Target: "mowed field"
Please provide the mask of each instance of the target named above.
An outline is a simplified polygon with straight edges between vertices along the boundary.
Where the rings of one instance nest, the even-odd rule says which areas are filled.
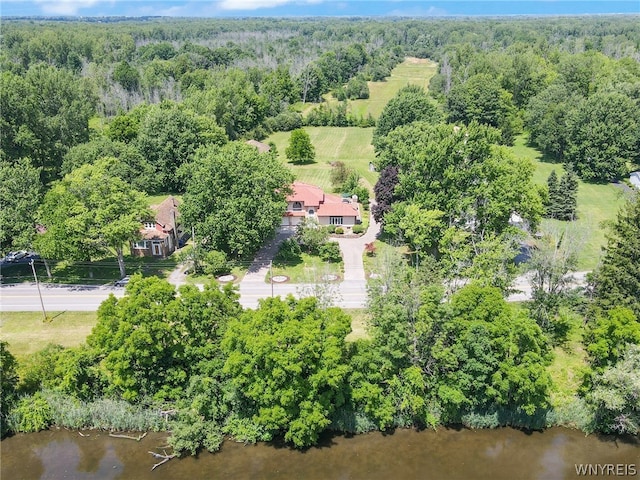
[[[366,182],[367,186],[372,188],[378,177],[378,173],[370,170],[368,165],[376,158],[371,143],[373,128],[345,127],[305,127],[316,150],[316,162],[303,165],[294,165],[287,162],[285,154],[291,132],[278,132],[273,134],[264,141],[276,143],[280,159],[292,169],[297,180],[319,186],[327,191],[331,191],[330,173],[331,169],[331,162],[342,161],[348,166],[356,170]],[[349,108],[352,113],[365,117],[370,114],[377,119],[386,104],[404,86],[408,84],[419,85],[426,90],[430,80],[437,71],[437,64],[427,59],[408,58],[403,62],[395,67],[390,77],[381,82],[369,82],[370,98],[365,100],[349,101]],[[310,103],[307,109],[316,105]]]
[[[84,343],[97,321],[97,312],[47,312],[49,321],[45,323],[41,312],[1,312],[0,317],[0,339],[9,343],[9,351],[19,360],[42,349],[49,343],[53,343],[68,347],[74,347]]]
[[[606,229],[604,224],[615,219],[618,211],[625,201],[624,190],[611,184],[590,184],[579,181],[577,201],[578,211],[578,219],[574,222],[563,222],[547,219],[542,221],[542,230],[546,226],[551,228],[566,227],[573,229],[582,244],[578,265],[578,270],[592,270],[597,266],[602,252],[601,248],[606,244]],[[518,156],[530,159],[535,164],[534,183],[545,185],[548,177],[554,169],[559,176],[565,172],[562,164],[545,162],[540,152],[526,145],[526,136],[520,134],[511,150]]]
[[[427,59],[408,58],[393,69],[391,76],[384,81],[380,82],[368,82],[370,93],[370,98],[363,100],[355,100],[349,102],[350,111],[357,116],[367,117],[369,114],[377,119],[388,101],[403,87],[409,84],[421,86],[427,92],[431,78],[437,73],[437,63]]]
[[[367,181],[371,188],[377,180],[377,173],[369,170],[369,163],[373,161],[375,157],[373,147],[371,143],[373,128],[345,127],[305,127],[305,130],[309,135],[316,152],[316,158],[314,163],[299,165],[288,163],[285,154],[291,132],[277,132],[268,137],[264,142],[275,142],[278,154],[282,162],[289,166],[295,175],[297,180],[315,185],[322,188],[328,192],[332,192],[330,183],[331,162],[342,161],[349,167],[360,173],[361,177]]]

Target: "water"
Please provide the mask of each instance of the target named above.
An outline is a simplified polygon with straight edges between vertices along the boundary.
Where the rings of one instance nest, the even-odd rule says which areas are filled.
[[[1,441],[1,478],[5,480],[34,479],[221,479],[367,479],[422,479],[558,480],[579,478],[574,464],[621,464],[627,473],[636,473],[630,478],[640,478],[640,439],[586,435],[577,431],[555,428],[542,432],[523,432],[507,428],[493,430],[440,429],[436,432],[428,431],[398,430],[391,434],[374,433],[350,437],[339,435],[326,435],[319,446],[300,452],[279,444],[245,445],[226,441],[218,454],[201,453],[198,457],[175,458],[151,472],[151,467],[158,461],[148,454],[149,450],[161,452],[166,443],[167,434],[151,433],[140,442],[110,437],[104,432],[84,432],[85,438],[77,432],[62,430],[18,435]]]

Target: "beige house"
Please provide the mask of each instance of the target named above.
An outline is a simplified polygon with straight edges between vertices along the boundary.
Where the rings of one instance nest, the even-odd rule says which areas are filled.
[[[296,181],[292,186],[293,193],[287,197],[287,207],[282,220],[282,226],[296,226],[301,223],[304,218],[317,220],[320,225],[333,225],[350,227],[361,222],[361,217],[358,204],[354,199],[324,193],[322,189],[316,186]]]
[[[180,227],[177,221],[179,217],[179,200],[172,196],[168,196],[163,202],[158,205],[152,205],[151,210],[155,213],[154,218],[143,222],[143,226],[140,231],[141,237],[139,241],[131,243],[131,252],[133,256],[158,257],[165,258],[175,251],[178,246],[179,239],[182,234]]]

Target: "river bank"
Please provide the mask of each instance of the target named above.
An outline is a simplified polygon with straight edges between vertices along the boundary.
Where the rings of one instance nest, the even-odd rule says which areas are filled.
[[[175,458],[151,472],[151,468],[157,461],[148,452],[161,452],[166,445],[167,433],[149,433],[140,441],[109,437],[107,432],[93,431],[82,432],[54,429],[33,434],[18,434],[1,441],[1,477],[9,479],[183,479],[191,478],[282,479],[411,479],[529,479],[560,480],[578,478],[577,470],[586,465],[623,465],[629,477],[634,478],[640,469],[640,442],[638,438],[597,435],[586,436],[580,431],[555,427],[539,432],[526,432],[509,428],[477,430],[443,428],[436,431],[428,430],[398,429],[391,433],[373,432],[354,436],[325,434],[318,445],[303,451],[295,450],[277,442],[248,445],[227,441],[216,455],[203,452],[194,457]]]

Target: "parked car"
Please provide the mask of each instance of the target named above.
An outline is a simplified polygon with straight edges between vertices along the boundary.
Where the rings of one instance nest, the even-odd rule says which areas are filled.
[[[130,277],[128,276],[126,276],[114,282],[114,286],[117,287],[124,287],[129,283],[130,279]]]
[[[9,252],[6,256],[4,260],[11,263],[16,262],[25,258],[29,256],[29,252],[28,252],[24,250],[20,250],[22,251]]]

